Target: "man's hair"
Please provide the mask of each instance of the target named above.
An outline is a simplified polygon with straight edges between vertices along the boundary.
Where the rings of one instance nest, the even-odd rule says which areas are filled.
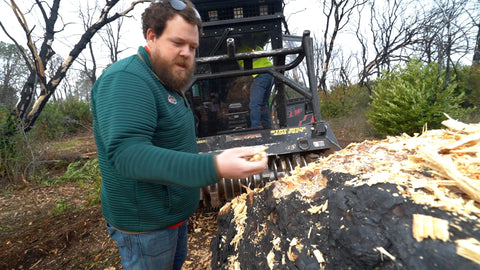
[[[147,29],[151,28],[157,37],[162,34],[166,26],[166,22],[174,17],[174,15],[178,14],[184,18],[188,22],[192,24],[197,25],[200,35],[202,31],[202,23],[201,19],[197,17],[197,12],[193,3],[188,0],[178,0],[185,2],[186,6],[183,10],[177,10],[172,7],[168,0],[158,0],[152,3],[149,7],[145,9],[144,13],[142,15],[142,20],[143,34],[146,39]]]

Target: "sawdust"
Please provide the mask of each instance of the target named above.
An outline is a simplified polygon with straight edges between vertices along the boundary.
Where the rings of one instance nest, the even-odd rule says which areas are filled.
[[[424,239],[444,241],[446,249],[434,255],[430,254],[431,265],[442,264],[437,261],[445,257],[454,258],[455,254],[449,254],[447,245],[457,245],[458,255],[475,262],[470,258],[480,257],[478,246],[470,244],[463,248],[459,243],[472,243],[466,239],[480,240],[478,219],[480,215],[480,124],[466,124],[450,119],[442,123],[448,128],[439,130],[428,130],[414,136],[403,135],[379,140],[368,140],[361,143],[352,143],[343,149],[302,168],[297,168],[289,175],[262,188],[255,191],[255,203],[259,204],[256,208],[250,204],[248,213],[246,209],[247,196],[240,196],[232,201],[232,207],[222,213],[232,211],[221,218],[234,222],[237,235],[233,235],[231,229],[221,228],[217,237],[232,238],[233,253],[252,252],[264,254],[265,261],[264,268],[284,267],[299,261],[308,262],[312,265],[325,265],[324,260],[332,262],[332,258],[323,255],[326,251],[310,247],[308,254],[319,259],[313,261],[308,256],[298,259],[303,253],[286,247],[284,235],[297,236],[294,232],[284,232],[284,229],[271,227],[281,223],[274,216],[284,212],[278,208],[286,199],[290,202],[285,207],[296,207],[312,215],[333,218],[332,207],[328,197],[318,200],[319,196],[329,184],[324,174],[325,170],[337,173],[344,173],[352,176],[342,186],[357,197],[357,189],[374,194],[373,190],[392,201],[392,210],[387,207],[383,211],[393,211],[391,215],[401,215],[411,230],[404,232],[410,243],[405,245],[414,245],[414,241],[423,243],[419,252],[435,252],[429,249],[430,242]],[[221,253],[229,248],[227,243],[215,243],[212,247],[217,249],[213,264],[214,268],[224,269]],[[252,223],[259,227],[268,227],[272,236],[261,244],[250,241],[249,237],[259,242],[265,236],[252,236]],[[386,246],[374,246],[378,256],[390,259],[406,255],[400,251],[391,252]],[[248,259],[229,253],[231,258],[238,258],[228,262],[235,267],[239,265],[261,269],[248,264]],[[275,204],[269,212],[263,208],[269,208],[260,202],[267,199],[272,201],[266,205]],[[409,213],[403,211],[405,202],[412,205]],[[350,213],[340,214],[349,219],[356,218]],[[299,238],[296,242],[302,242],[302,247],[306,247],[305,238]],[[321,228],[310,227],[304,229],[322,231]],[[411,260],[411,266],[422,262]],[[338,229],[345,230],[347,225],[341,225]],[[402,247],[401,238],[399,243],[390,243]],[[309,205],[303,208],[294,203]],[[397,259],[397,266],[402,265],[401,260]],[[330,188],[326,193],[334,196]],[[413,219],[414,215],[425,218]],[[327,224],[318,224],[318,226],[332,226]],[[370,264],[366,261],[361,261],[357,266],[361,263]],[[353,223],[350,228],[356,230]],[[242,207],[241,211],[234,206]]]

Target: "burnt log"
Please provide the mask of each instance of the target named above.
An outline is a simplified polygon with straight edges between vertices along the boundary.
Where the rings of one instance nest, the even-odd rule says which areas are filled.
[[[474,193],[479,184],[480,166],[477,148],[480,143],[478,139],[469,141],[462,150],[451,151],[450,146],[462,144],[461,140],[470,136],[465,131],[453,132],[449,130],[429,131],[417,137],[401,136],[379,141],[369,141],[351,146],[305,168],[299,168],[286,178],[271,183],[262,189],[251,191],[236,198],[222,208],[218,216],[218,234],[211,242],[212,256],[211,269],[480,269],[480,207]],[[433,149],[444,158],[451,158],[455,168],[447,168],[463,173],[460,180],[449,178],[436,166],[423,154],[424,148]],[[461,167],[465,158],[471,162],[465,171]]]

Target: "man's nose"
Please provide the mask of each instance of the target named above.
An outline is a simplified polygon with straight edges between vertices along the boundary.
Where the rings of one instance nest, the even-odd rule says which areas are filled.
[[[195,57],[195,51],[192,47],[188,45],[183,45],[180,51],[180,55],[188,58],[193,57],[191,58]]]

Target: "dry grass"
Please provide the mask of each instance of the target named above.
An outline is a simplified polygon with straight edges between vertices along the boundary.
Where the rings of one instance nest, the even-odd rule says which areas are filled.
[[[351,116],[346,116],[338,118],[326,119],[326,121],[331,127],[335,135],[343,147],[347,146],[342,144],[343,141],[348,142],[360,142],[366,139],[374,139],[379,137],[375,132],[372,125],[367,123],[367,117],[363,113],[359,113]]]

